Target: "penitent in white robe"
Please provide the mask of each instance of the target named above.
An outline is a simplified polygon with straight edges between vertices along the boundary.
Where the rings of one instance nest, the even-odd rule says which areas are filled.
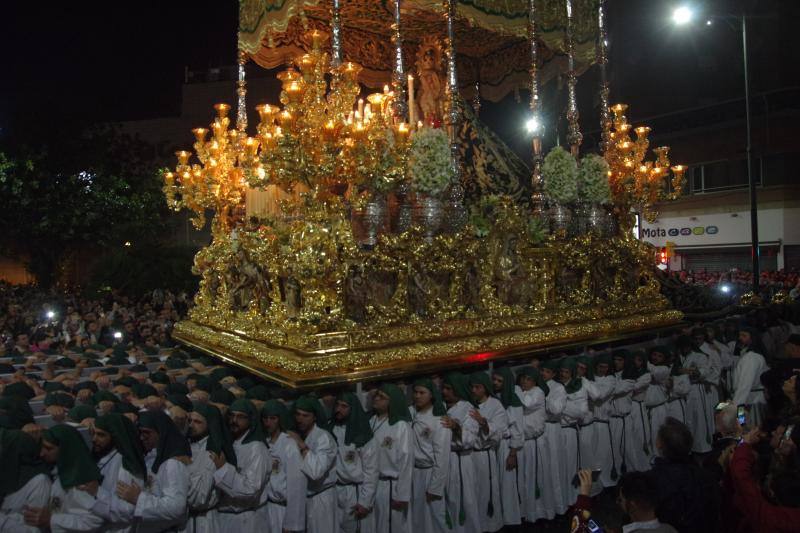
[[[581,387],[578,391],[566,394],[564,408],[561,417],[562,452],[559,458],[561,462],[560,479],[563,500],[567,506],[573,505],[577,499],[578,489],[573,482],[583,461],[580,455],[579,422],[585,418],[588,412],[588,397],[586,389]]]
[[[650,372],[645,372],[635,380],[632,396],[631,411],[626,420],[626,440],[625,444],[626,464],[629,471],[646,471],[650,469],[650,426],[647,415],[645,400],[652,378]]]
[[[734,381],[733,403],[737,405],[744,405],[748,407],[746,423],[751,427],[758,427],[763,421],[764,410],[766,406],[763,386],[760,381],[760,376],[769,369],[763,356],[759,353],[744,349],[741,354],[734,373]]]
[[[705,389],[705,381],[709,371],[708,357],[704,354],[696,352],[690,352],[683,362],[683,368],[696,368],[699,373],[698,381],[692,383],[687,399],[687,423],[693,435],[693,446],[692,451],[696,453],[705,453],[711,451],[711,441],[714,430],[713,410],[715,406],[711,405]]]
[[[715,344],[706,342],[700,346],[700,351],[707,355],[709,364],[708,372],[705,379],[706,387],[706,393],[710,404],[714,409],[720,401],[719,387],[721,382],[723,364],[721,354]]]
[[[414,466],[412,484],[411,516],[413,530],[428,533],[441,533],[448,530],[446,516],[447,512],[445,500],[447,483],[449,474],[451,431],[441,426],[441,417],[432,415],[432,407],[420,413],[412,408],[412,426],[414,441]],[[429,502],[426,497],[427,493],[441,498]]]
[[[479,407],[480,415],[487,419],[489,432],[477,431],[474,460],[477,482],[477,494],[478,508],[481,515],[482,530],[492,532],[497,531],[504,526],[502,500],[500,489],[500,474],[498,466],[497,451],[501,440],[508,427],[508,414],[500,402],[495,397],[488,397]]]
[[[681,374],[679,375],[671,375],[669,379],[670,386],[669,389],[669,396],[667,406],[667,416],[674,418],[687,425],[686,401],[691,388],[691,383],[688,375]]]
[[[187,516],[187,501],[189,480],[187,467],[180,461],[173,458],[168,459],[161,464],[156,473],[152,474],[152,466],[156,456],[154,448],[146,455],[145,460],[149,475],[149,482],[146,490],[140,494],[135,507],[134,515],[139,521],[136,529],[137,533],[142,532],[158,532],[174,528],[179,530],[185,527]]]
[[[0,532],[37,533],[41,530],[37,527],[30,526],[24,523],[23,511],[26,506],[34,508],[43,508],[48,506],[50,501],[51,482],[48,476],[44,474],[38,474],[32,478],[22,487],[16,491],[5,496],[0,507]]]
[[[597,376],[592,380],[584,379],[583,385],[586,389],[589,400],[589,409],[593,416],[594,422],[594,439],[590,447],[587,451],[587,440],[584,436],[584,428],[581,428],[581,454],[584,464],[583,468],[589,468],[593,470],[600,470],[600,475],[592,490],[595,495],[604,488],[616,485],[616,481],[612,478],[611,474],[614,467],[618,468],[617,459],[612,453],[612,438],[609,420],[610,401],[617,381],[613,375],[606,376]]]
[[[191,443],[192,463],[188,466],[189,484],[188,498],[189,514],[185,531],[189,533],[216,533],[219,529],[216,507],[220,498],[220,494],[215,484],[214,475],[216,471],[216,466],[210,456],[207,447],[208,435],[198,441]]]
[[[258,441],[243,443],[247,433],[233,443],[237,466],[226,463],[214,473],[215,486],[220,492],[217,521],[223,529],[230,529],[236,533],[260,530],[262,522],[266,520],[266,489],[269,473],[269,455],[265,443]]]
[[[668,392],[667,388],[670,371],[670,367],[665,365],[653,365],[648,363],[648,370],[651,375],[651,383],[646,392],[645,399],[645,405],[648,416],[649,428],[649,437],[648,444],[651,460],[656,454],[656,447],[655,445],[657,432],[668,416],[667,408]]]
[[[545,466],[548,462],[543,436],[545,429],[545,397],[541,388],[534,386],[530,390],[521,392],[519,396],[523,406],[523,426],[524,446],[523,450],[524,460],[524,473],[522,477],[524,514],[526,521],[534,522],[540,519],[552,519],[546,513],[542,489],[544,485]]]
[[[632,409],[632,394],[635,384],[634,380],[622,379],[621,372],[616,372],[615,377],[615,384],[609,407],[609,424],[612,434],[613,456],[615,465],[612,469],[612,478],[617,474],[617,480],[626,472],[633,469],[628,466],[626,450],[627,434],[629,429],[627,421]]]
[[[506,408],[508,420],[508,427],[503,433],[498,447],[497,456],[500,481],[500,491],[503,514],[504,525],[521,525],[525,507],[523,501],[524,463],[523,410],[522,406]],[[512,449],[516,451],[517,467],[511,470],[506,468],[508,458]]]
[[[375,513],[371,512],[364,518],[357,520],[352,513],[352,507],[358,504],[373,512],[378,474],[377,463],[377,452],[375,439],[371,439],[361,447],[345,443],[346,425],[333,425],[333,434],[338,444],[338,450],[336,462],[337,480],[336,492],[337,500],[337,522],[342,533],[371,533],[375,530],[374,521]]]
[[[331,433],[314,425],[305,438],[305,444],[309,447],[301,464],[301,471],[306,478],[307,484],[306,517],[306,533],[334,533],[338,531],[338,525],[335,520],[336,514],[336,498],[335,485],[337,477],[335,465],[337,453],[337,444]]]
[[[135,484],[144,489],[144,481],[140,478],[134,476],[123,467],[122,455],[114,449],[98,461],[98,466],[103,477],[96,496],[96,500],[92,507],[92,511],[106,521],[104,530],[108,532],[120,533],[133,531],[134,527],[133,523],[135,506],[117,496],[116,491],[117,483]]]
[[[542,495],[547,516],[553,516],[567,512],[568,505],[563,499],[563,494],[561,484],[561,464],[564,459],[564,454],[561,431],[561,417],[566,401],[566,392],[562,384],[550,379],[547,383],[549,391],[545,399],[546,419],[544,438],[548,460],[544,465],[545,469],[544,485],[542,489]]]
[[[378,446],[377,456],[378,478],[374,508],[376,532],[411,533],[410,509],[407,505],[405,510],[395,510],[391,508],[392,500],[410,505],[413,470],[414,450],[413,436],[410,424],[403,420],[398,420],[394,425],[390,425],[387,417],[380,418],[374,415],[370,422],[374,439]]]
[[[468,533],[481,530],[481,520],[477,502],[477,480],[475,474],[474,458],[475,454],[473,448],[475,444],[479,428],[477,423],[469,414],[474,407],[466,401],[460,400],[448,408],[447,415],[460,425],[460,432],[453,431],[451,442],[450,465],[447,490],[447,509],[452,522],[452,532],[457,533]]]
[[[51,511],[50,528],[52,533],[72,532],[76,531],[91,532],[104,530],[104,519],[91,511],[95,498],[87,492],[74,487],[65,490],[57,477],[52,485],[50,493],[50,507]]]
[[[266,491],[268,499],[267,508],[269,526],[266,530],[275,532],[290,531],[304,531],[306,520],[306,505],[307,481],[301,470],[302,459],[296,442],[285,433],[281,431],[274,442],[268,441],[270,475]]]

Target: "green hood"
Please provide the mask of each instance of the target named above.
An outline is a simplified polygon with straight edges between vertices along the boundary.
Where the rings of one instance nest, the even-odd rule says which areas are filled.
[[[146,469],[143,450],[138,430],[131,420],[122,414],[112,413],[98,417],[95,421],[95,427],[107,432],[111,435],[115,449],[122,457],[123,467],[135,476],[141,479],[146,479]]]
[[[44,403],[45,406],[59,406],[64,407],[68,409],[73,407],[75,403],[74,398],[70,395],[64,392],[59,391],[49,393],[45,396]]]
[[[407,422],[411,422],[411,415],[407,403],[405,395],[401,389],[396,385],[392,383],[385,383],[378,389],[389,397],[388,418],[389,425],[393,425],[398,421],[403,420]]]
[[[235,466],[237,465],[237,460],[232,443],[233,442],[227,426],[224,422],[222,415],[219,410],[215,406],[201,403],[194,404],[194,411],[202,416],[206,419],[208,430],[208,439],[206,445],[206,449],[215,453],[223,452],[227,462]]]
[[[515,378],[511,368],[503,366],[505,367],[496,368],[493,373],[503,378],[503,387],[498,396],[501,402],[505,408],[514,407],[521,407],[522,403],[515,391]]]
[[[594,369],[593,358],[589,356],[585,355],[584,356],[580,356],[576,358],[577,363],[580,364],[585,365],[586,369],[586,374],[585,378],[591,381],[595,380],[594,379]]]
[[[482,385],[485,389],[486,393],[489,397],[493,397],[493,388],[490,376],[483,371],[477,371],[470,374],[469,378],[469,382],[470,386],[475,385]],[[478,403],[475,399],[473,403]]]
[[[258,441],[264,442],[266,439],[261,420],[254,405],[250,400],[241,398],[234,401],[229,408],[229,412],[241,412],[247,414],[250,420],[250,429],[242,442],[244,444],[251,442]]]
[[[532,379],[536,384],[543,392],[546,397],[549,392],[549,388],[541,375],[535,367],[529,366],[525,366],[520,369],[517,374],[519,376],[526,376]]]
[[[69,410],[67,415],[70,420],[76,423],[80,423],[82,421],[87,418],[96,418],[97,414],[96,410],[91,406],[83,404],[75,405],[75,406]]]
[[[0,398],[0,412],[4,413],[6,419],[5,423],[0,424],[8,429],[21,429],[24,425],[34,422],[33,412],[27,400],[19,396],[5,396]]]
[[[293,428],[290,412],[287,406],[278,400],[273,399],[266,401],[261,410],[262,423],[264,418],[271,416],[276,416],[279,418],[282,431],[287,431]]]
[[[236,399],[235,395],[228,390],[223,388],[215,390],[211,393],[209,398],[211,402],[216,403],[223,404],[228,406],[232,404]]]
[[[571,371],[572,377],[568,383],[562,383],[568,395],[579,391],[582,386],[582,380],[577,377],[577,358],[573,357],[567,357],[561,360],[559,367],[561,369],[566,369]]]
[[[345,435],[345,445],[353,444],[357,447],[362,447],[372,438],[373,434],[369,422],[369,418],[355,394],[348,392],[339,394],[337,401],[346,402],[350,408],[350,413],[344,424],[346,426]],[[331,419],[331,425],[336,424],[335,415]]]
[[[13,493],[20,489],[31,479],[39,474],[49,474],[50,468],[40,458],[40,445],[31,436],[19,430],[0,428],[0,464],[2,464],[3,474],[0,478],[0,502],[9,494]]]
[[[317,398],[310,395],[305,395],[298,398],[294,403],[292,407],[292,414],[298,410],[314,413],[315,417],[315,425],[323,429],[328,429],[325,411]]]
[[[471,394],[468,377],[459,372],[450,372],[443,377],[443,385],[447,385],[451,387],[458,398],[471,404],[475,405],[474,399]]]
[[[636,352],[628,352],[625,361],[625,366],[622,373],[622,379],[636,380],[647,372],[645,352],[638,351]],[[636,357],[641,357],[645,363],[639,368],[637,368],[634,361]]]
[[[432,380],[428,378],[423,378],[415,381],[413,385],[415,387],[423,387],[427,389],[431,392],[433,401],[433,407],[432,414],[435,416],[445,416],[447,412],[441,397],[439,389],[434,386]]]
[[[58,476],[62,487],[66,490],[91,481],[101,481],[102,477],[89,449],[79,432],[71,426],[64,424],[58,424],[46,430],[43,434],[43,439],[50,443],[59,447],[57,466]]]
[[[35,395],[35,391],[31,387],[25,383],[21,382],[17,382],[6,385],[3,391],[3,396],[7,397],[12,396],[18,396],[28,400],[32,399]]]
[[[171,458],[181,456],[186,456],[191,457],[191,451],[189,443],[187,439],[180,431],[171,419],[163,411],[144,411],[139,414],[139,427],[146,428],[156,431],[159,436],[156,458],[152,467],[152,472],[156,473],[162,463]]]

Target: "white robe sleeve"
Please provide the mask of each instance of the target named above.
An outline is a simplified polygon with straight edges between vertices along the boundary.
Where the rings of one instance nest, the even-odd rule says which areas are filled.
[[[651,375],[652,383],[658,384],[662,384],[666,381],[670,374],[671,369],[669,366],[661,365],[655,365],[648,363],[647,367],[648,371]]]
[[[398,478],[397,482],[392,484],[392,499],[403,502],[409,502],[411,497],[411,482],[413,474],[413,465],[414,455],[412,427],[408,423],[403,421],[395,424],[401,426],[395,439],[396,453],[396,461],[398,472]]]
[[[217,494],[215,491],[215,480],[214,476],[216,469],[215,465],[208,455],[207,449],[199,452],[205,457],[193,457],[193,461],[191,465],[188,469],[189,481],[188,496],[187,496],[190,509],[207,509],[214,506],[217,502]]]
[[[734,375],[734,388],[733,401],[734,405],[742,405],[747,404],[748,397],[755,382],[756,374],[760,368],[759,362],[755,356],[750,353],[745,356],[741,357],[737,365]]]
[[[636,379],[634,386],[634,394],[636,394],[646,390],[650,385],[652,378],[650,372],[646,372]]]
[[[519,450],[524,447],[523,420],[523,408],[521,407],[511,407],[507,410],[508,412],[510,438],[509,445],[511,448]]]
[[[298,449],[294,441],[290,441],[287,445],[286,450],[286,479],[287,485],[286,508],[283,525],[283,529],[290,531],[304,531],[306,528],[306,504],[307,482],[305,477],[301,471],[301,466],[302,458]]]
[[[135,506],[119,497],[105,488],[101,485],[98,490],[94,504],[92,507],[93,512],[107,521],[114,524],[127,524],[132,522],[134,517]],[[135,477],[121,466],[118,471],[117,480],[129,484],[135,484],[141,488],[144,488],[144,481]]]
[[[316,481],[324,478],[332,467],[336,459],[337,453],[337,447],[332,436],[327,435],[321,438],[316,451],[309,448],[303,461],[301,471],[311,480]]]
[[[550,391],[545,400],[546,411],[548,416],[555,418],[561,417],[566,403],[566,391],[561,387],[553,387]]]
[[[363,474],[363,481],[358,487],[359,495],[358,501],[365,507],[369,509],[373,507],[374,500],[377,488],[378,475],[377,454],[377,443],[373,437],[365,445],[358,449],[361,457],[361,462]]]
[[[583,419],[588,413],[587,391],[582,388],[574,394],[566,396],[565,407],[564,405],[563,415],[579,421]]]
[[[249,454],[241,454],[247,457],[237,458],[237,467],[227,463],[213,473],[216,486],[230,498],[250,503],[255,507],[259,502],[260,498],[268,479],[268,451],[265,444],[261,442],[253,442],[246,445],[253,448]],[[247,464],[238,464],[245,461]]]
[[[673,386],[672,391],[674,396],[681,398],[688,396],[691,389],[691,382],[688,375],[682,374],[684,375],[679,375],[673,376]]]
[[[488,432],[484,434],[483,430],[479,430],[477,436],[477,442],[480,448],[485,448],[489,446],[494,446],[498,445],[504,433],[507,429],[509,424],[508,415],[506,411],[499,402],[493,402],[485,415],[488,425]]]
[[[176,459],[170,458],[160,465],[157,474],[161,495],[156,495],[149,492],[142,492],[137,501],[135,509],[135,516],[140,518],[144,521],[175,521],[186,515],[187,498],[189,479],[186,466]]]
[[[97,531],[103,526],[104,522],[103,518],[91,512],[91,508],[95,500],[95,498],[85,491],[73,487],[67,491],[61,511],[52,514],[50,521],[50,528],[53,533],[76,531],[86,532]]]
[[[432,468],[432,473],[426,491],[432,495],[444,497],[445,487],[446,489],[449,473],[449,464],[451,445],[451,431],[441,426],[439,426],[432,437],[434,464]],[[437,418],[436,422],[438,425],[439,421]]]
[[[542,390],[537,387],[526,393],[519,396],[523,404],[524,413],[530,413],[535,412],[545,407],[545,397]]]
[[[629,379],[617,379],[614,386],[613,393],[614,397],[622,397],[627,395],[631,393],[634,389],[634,381]]]

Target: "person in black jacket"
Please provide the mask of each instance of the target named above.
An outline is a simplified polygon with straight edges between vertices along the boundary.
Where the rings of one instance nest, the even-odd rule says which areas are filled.
[[[659,480],[658,486],[656,511],[659,521],[672,525],[681,533],[710,533],[718,530],[720,501],[719,488],[713,477],[694,462],[691,453],[693,439],[689,427],[672,417],[666,419],[657,432],[656,446],[659,456],[654,459],[652,471],[654,477]]]

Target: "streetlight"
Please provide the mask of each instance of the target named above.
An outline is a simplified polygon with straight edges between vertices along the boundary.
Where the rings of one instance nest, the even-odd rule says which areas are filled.
[[[752,171],[751,152],[751,124],[750,101],[750,83],[748,61],[747,36],[747,15],[743,13],[735,17],[734,15],[709,17],[706,21],[706,25],[710,26],[715,18],[730,21],[735,20],[740,23],[742,38],[742,54],[744,78],[746,126],[746,158],[750,203],[751,233],[751,250],[753,277],[752,289],[755,296],[759,294],[759,279],[760,269],[759,265],[760,253],[758,231],[757,198],[755,183]],[[693,19],[694,11],[688,6],[684,5],[676,8],[673,13],[673,20],[676,25],[685,25]]]

